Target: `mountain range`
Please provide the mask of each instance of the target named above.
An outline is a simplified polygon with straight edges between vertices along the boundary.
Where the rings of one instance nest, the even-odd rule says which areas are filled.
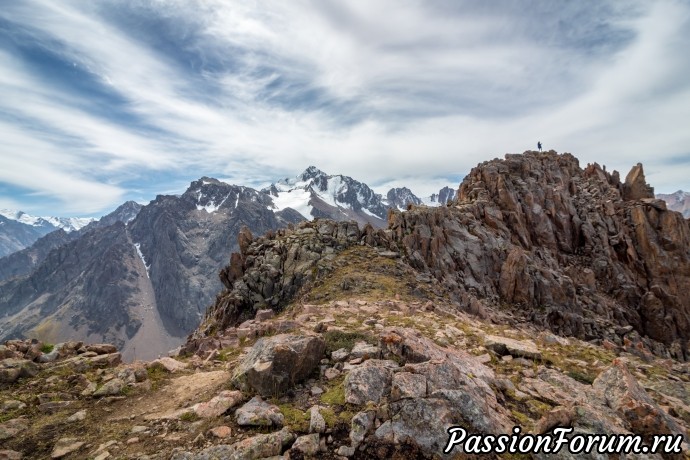
[[[388,208],[404,209],[409,203],[437,205],[455,193],[447,186],[431,197],[420,199],[407,188],[391,189],[384,198],[363,183],[343,175],[329,175],[312,166],[295,178],[280,180],[261,191],[248,187],[227,184],[216,179],[205,177],[195,180],[181,196],[159,195],[146,206],[129,201],[99,220],[90,220],[81,228],[58,229],[39,238],[30,246],[0,258],[0,338],[30,336],[53,342],[71,339],[111,342],[122,348],[126,359],[154,357],[173,348],[198,324],[221,286],[217,273],[228,262],[230,253],[238,249],[238,235],[244,226],[250,233],[263,234],[307,219],[328,217],[337,220],[353,220],[380,228],[385,225]]]
[[[505,442],[483,443],[475,433],[491,433],[482,439],[511,438],[520,451],[516,458],[609,459],[629,454],[611,453],[614,440],[640,458],[679,459],[687,457],[690,428],[690,221],[655,196],[639,163],[624,177],[595,163],[582,167],[572,154],[528,151],[481,163],[464,178],[455,197],[444,206],[423,206],[403,187],[390,194],[386,229],[350,220],[310,219],[290,207],[279,207],[267,193],[202,177],[179,196],[159,196],[124,223],[138,206],[125,204],[113,215],[52,249],[29,274],[8,279],[11,297],[30,306],[6,312],[30,326],[32,313],[40,322],[21,339],[0,343],[0,458],[44,459],[121,458],[186,460],[279,458],[370,459],[505,458]],[[200,322],[175,353],[151,361],[145,356],[174,342],[169,330],[197,320],[192,293],[200,296],[218,280],[221,284]],[[558,430],[569,433],[559,452],[533,450],[535,438],[547,440]],[[358,211],[365,207],[336,198],[347,193],[342,182],[334,190],[328,211]],[[322,188],[312,183],[305,210],[311,216]],[[34,338],[69,333],[64,343],[51,344]],[[102,339],[123,341],[122,354],[110,343],[87,343]],[[209,268],[225,259],[218,276]]]
[[[27,247],[43,236],[58,229],[68,232],[77,231],[95,220],[92,218],[82,218],[36,217],[25,213],[22,211],[3,209],[0,212],[0,257],[7,255]]]
[[[442,188],[439,193],[423,199],[418,197],[406,187],[390,189],[385,197],[374,192],[369,186],[350,177],[341,175],[329,175],[311,165],[300,176],[282,179],[262,190],[272,197],[275,211],[290,208],[297,211],[307,219],[318,218],[328,218],[336,220],[353,220],[361,224],[369,223],[376,227],[381,228],[386,226],[388,208],[403,210],[409,204],[435,206],[444,204],[455,196],[455,191],[448,187]]]

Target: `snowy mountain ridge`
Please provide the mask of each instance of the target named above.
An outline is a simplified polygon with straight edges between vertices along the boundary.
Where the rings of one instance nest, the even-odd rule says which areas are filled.
[[[429,197],[419,198],[407,187],[393,188],[389,190],[385,197],[377,193],[366,184],[344,175],[330,175],[313,166],[309,166],[303,173],[293,178],[284,178],[261,190],[270,195],[273,200],[273,209],[282,210],[289,207],[297,211],[307,219],[318,217],[328,217],[341,220],[346,216],[362,223],[369,222],[376,226],[384,226],[389,207],[404,210],[408,204],[434,206],[438,206],[453,198],[456,192],[449,187],[444,187],[440,192]]]
[[[10,220],[13,220],[23,224],[35,227],[47,227],[60,228],[68,232],[75,231],[80,229],[97,219],[90,217],[86,218],[66,217],[36,217],[21,211],[5,209],[0,209],[0,215]]]

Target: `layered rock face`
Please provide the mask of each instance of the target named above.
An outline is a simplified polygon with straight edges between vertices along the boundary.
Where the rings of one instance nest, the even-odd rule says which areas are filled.
[[[647,345],[660,354],[669,353],[679,359],[688,359],[687,341],[690,330],[690,224],[679,213],[667,211],[663,202],[653,198],[653,190],[645,183],[642,165],[635,166],[623,184],[615,170],[611,175],[595,163],[581,169],[574,155],[530,152],[483,163],[472,170],[462,183],[453,207],[434,209],[416,208],[406,213],[393,213],[389,219],[389,227],[415,267],[429,271],[451,288],[461,305],[467,308],[477,299],[498,308],[507,308],[530,320],[547,326],[560,334],[589,339],[604,337],[620,341],[615,332],[616,327],[630,325],[641,335],[648,337]]]
[[[240,253],[232,255],[230,265],[220,273],[228,292],[221,294],[195,338],[251,318],[257,308],[271,307],[277,309],[288,304],[305,284],[319,277],[318,263],[357,243],[400,255],[409,265],[441,282],[459,309],[479,314],[499,316],[512,322],[527,321],[550,328],[559,334],[589,340],[608,340],[619,345],[629,340],[639,344],[640,351],[687,360],[690,328],[690,223],[678,213],[666,210],[664,203],[653,198],[653,190],[645,183],[642,165],[636,165],[623,183],[616,172],[608,173],[596,163],[582,169],[574,155],[530,152],[485,162],[472,170],[462,183],[452,206],[436,208],[414,206],[407,212],[390,211],[388,230],[359,229],[355,223],[318,221],[256,239],[247,234],[240,238]]]

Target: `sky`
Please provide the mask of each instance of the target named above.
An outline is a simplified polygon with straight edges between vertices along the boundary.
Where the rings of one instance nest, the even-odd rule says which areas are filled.
[[[20,209],[38,215],[99,216],[128,199],[146,203],[158,194],[182,193],[191,181],[205,175],[242,185],[263,187],[278,179],[296,176],[311,164],[331,174],[344,174],[366,183],[382,194],[392,186],[406,185],[419,196],[429,195],[447,184],[455,188],[472,167],[483,161],[536,148],[539,139],[546,149],[574,153],[582,166],[595,161],[625,175],[633,164],[643,162],[648,182],[662,193],[690,187],[690,1],[441,0],[300,0],[262,2],[239,0],[60,0],[11,0],[0,7],[0,208]]]

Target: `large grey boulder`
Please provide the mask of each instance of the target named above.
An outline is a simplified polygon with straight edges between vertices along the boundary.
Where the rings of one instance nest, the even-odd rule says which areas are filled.
[[[232,385],[243,391],[253,391],[265,396],[273,396],[281,394],[296,384],[307,378],[318,365],[324,354],[325,348],[325,341],[319,336],[280,334],[278,335],[259,339],[236,369],[231,379]]]
[[[219,445],[207,448],[197,453],[193,453],[185,451],[180,451],[176,452],[172,455],[171,460],[214,460],[218,459],[249,460],[261,459],[274,456],[280,455],[284,448],[288,446],[295,438],[294,434],[290,432],[286,427],[281,430],[273,433],[257,435],[243,440],[230,445]]]

